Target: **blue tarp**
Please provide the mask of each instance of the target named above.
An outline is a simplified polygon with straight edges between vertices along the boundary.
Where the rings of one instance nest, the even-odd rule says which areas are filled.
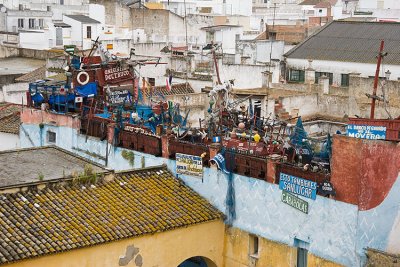
[[[37,94],[32,95],[31,99],[32,97],[32,100],[36,103],[34,104],[39,104],[43,102],[44,101],[44,97],[39,93],[35,93]]]
[[[54,105],[61,104],[65,104],[67,102],[74,102],[75,98],[75,95],[73,94],[70,94],[66,95],[50,95],[49,97],[49,101],[48,101],[50,105],[56,104]]]
[[[96,117],[99,117],[107,119],[111,118],[111,113],[101,113],[99,114],[95,114]]]
[[[87,84],[82,86],[77,86],[76,89],[77,92],[80,96],[87,97],[90,95],[97,95],[97,83],[95,82],[91,82]]]

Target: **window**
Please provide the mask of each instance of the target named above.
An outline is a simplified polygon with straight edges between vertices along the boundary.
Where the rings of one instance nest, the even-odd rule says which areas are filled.
[[[250,256],[254,256],[258,257],[259,251],[259,240],[257,236],[249,234],[249,254]]]
[[[349,85],[349,74],[341,74],[341,86],[344,87],[348,87]]]
[[[29,21],[29,29],[34,29],[35,27],[35,19],[30,18]]]
[[[38,21],[39,25],[38,25],[41,29],[44,28],[44,20],[43,19],[39,19]]]
[[[305,78],[305,71],[301,70],[290,70],[289,81],[298,82],[304,82]]]
[[[47,134],[47,138],[49,143],[55,143],[56,141],[56,133],[54,132],[48,131]]]
[[[254,107],[254,114],[257,116],[255,117],[259,117],[260,119],[261,115],[261,100],[255,100],[253,105]]]
[[[18,19],[18,28],[24,28],[24,19]]]
[[[91,26],[87,26],[87,38],[90,39],[91,39],[92,34],[91,30]]]
[[[60,5],[64,5],[64,0],[60,0]]]
[[[333,81],[333,73],[323,72],[315,72],[315,83],[318,83],[319,82],[319,78],[322,76],[327,76],[329,79],[329,84],[332,85]]]
[[[304,248],[299,248],[301,247],[297,248],[297,267],[307,267],[308,250]]]

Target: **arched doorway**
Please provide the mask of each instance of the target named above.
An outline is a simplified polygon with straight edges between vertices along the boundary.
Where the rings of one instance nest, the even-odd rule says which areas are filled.
[[[178,267],[217,267],[217,265],[211,260],[207,258],[200,256],[195,256],[197,257],[192,257],[187,259],[177,266]]]

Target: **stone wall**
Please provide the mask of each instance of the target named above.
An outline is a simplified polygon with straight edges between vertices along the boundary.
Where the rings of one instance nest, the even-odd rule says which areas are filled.
[[[6,46],[0,45],[0,58],[2,58],[15,57],[19,55],[19,48]]]
[[[35,58],[38,59],[46,59],[58,56],[63,55],[63,52],[57,52],[45,50],[40,50],[23,48],[19,48],[1,45],[0,46],[0,58],[17,57]]]
[[[366,266],[367,267],[378,267],[382,266],[389,267],[396,267],[400,266],[400,256],[398,253],[397,255],[385,253],[383,252],[371,249],[367,249],[367,256],[368,260]]]

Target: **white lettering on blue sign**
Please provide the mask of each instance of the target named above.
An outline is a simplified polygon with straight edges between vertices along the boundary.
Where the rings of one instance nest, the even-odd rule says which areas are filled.
[[[315,200],[316,198],[317,183],[312,181],[307,180],[294,176],[283,173],[280,173],[280,177],[279,188],[282,190],[306,197]]]
[[[386,127],[384,126],[361,125],[356,125],[350,124],[347,127],[347,136],[356,138],[373,140],[386,139]]]

